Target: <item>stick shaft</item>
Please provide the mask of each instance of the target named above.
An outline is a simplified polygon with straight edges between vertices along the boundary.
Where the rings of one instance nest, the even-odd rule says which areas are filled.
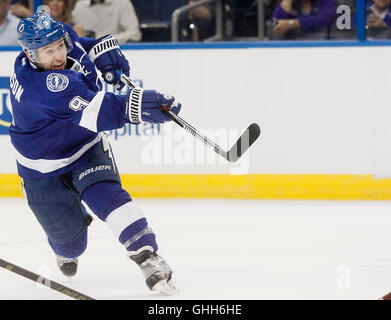
[[[166,112],[170,115],[174,122],[175,122],[184,129],[189,132],[196,138],[202,142],[206,145],[213,148],[218,154],[225,154],[226,152],[220,147],[212,141],[206,136],[201,133],[191,125],[181,118],[170,111],[164,111]]]
[[[0,267],[15,273],[33,281],[41,284],[47,286],[47,287],[66,295],[78,300],[94,300],[94,299],[77,291],[51,280],[18,266],[4,260],[0,258]]]
[[[197,139],[202,142],[207,146],[213,148],[214,151],[228,160],[228,153],[225,151],[219,146],[212,141],[207,137],[198,131],[198,130],[188,123],[183,119],[172,112],[168,110],[163,109],[165,113],[169,115],[174,122],[184,129],[190,133]],[[121,76],[122,81],[132,88],[135,88],[136,86],[133,82],[133,81],[123,74]]]

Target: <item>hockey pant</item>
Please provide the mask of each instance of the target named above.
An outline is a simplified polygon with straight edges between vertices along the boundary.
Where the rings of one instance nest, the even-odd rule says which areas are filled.
[[[116,237],[124,246],[130,254],[137,252],[140,248],[149,247],[153,252],[158,250],[155,234],[149,226],[146,218],[141,209],[134,204],[129,194],[122,188],[120,178],[110,148],[107,148],[108,142],[104,140],[91,148],[91,157],[87,164],[78,169],[64,175],[35,180],[22,180],[29,205],[47,235],[50,245],[56,254],[69,258],[75,258],[79,256],[85,251],[87,244],[87,228],[92,219],[81,202],[83,200],[97,217],[105,221]]]

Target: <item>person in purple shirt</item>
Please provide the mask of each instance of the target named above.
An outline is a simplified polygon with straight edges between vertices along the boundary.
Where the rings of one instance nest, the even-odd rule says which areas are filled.
[[[328,29],[331,24],[336,18],[336,4],[335,0],[282,0],[273,13],[273,22],[272,39],[326,39],[328,34]]]

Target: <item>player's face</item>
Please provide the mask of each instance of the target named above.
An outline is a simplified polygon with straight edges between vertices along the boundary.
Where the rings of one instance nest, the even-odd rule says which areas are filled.
[[[42,47],[37,50],[38,60],[38,65],[41,69],[46,70],[61,70],[65,69],[67,56],[67,48],[64,40],[60,39],[44,47]]]

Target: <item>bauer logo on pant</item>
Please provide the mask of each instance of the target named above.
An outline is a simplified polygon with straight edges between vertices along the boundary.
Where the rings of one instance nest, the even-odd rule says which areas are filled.
[[[111,170],[111,166],[109,165],[99,165],[101,166],[96,166],[92,168],[88,169],[80,174],[79,176],[79,180],[83,179],[86,176],[91,173],[98,171],[107,170]]]

